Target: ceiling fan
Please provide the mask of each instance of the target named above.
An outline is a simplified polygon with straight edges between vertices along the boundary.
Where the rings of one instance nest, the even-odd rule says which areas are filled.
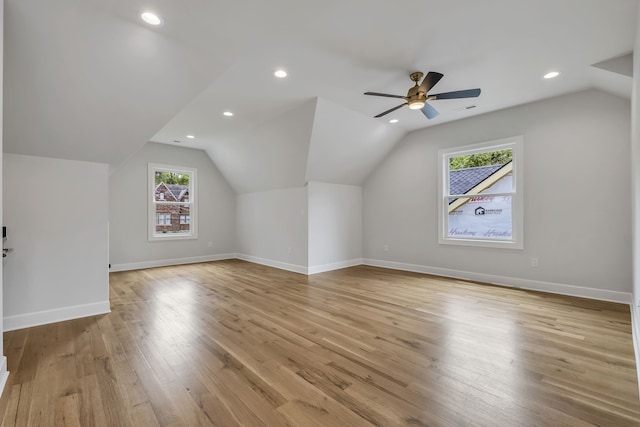
[[[420,109],[428,119],[432,119],[440,114],[435,108],[428,104],[428,101],[444,99],[454,99],[478,97],[481,92],[480,88],[441,93],[439,94],[427,94],[439,81],[444,75],[437,72],[428,72],[421,84],[417,84],[423,76],[423,72],[415,72],[409,75],[411,79],[416,85],[410,88],[406,96],[394,95],[375,92],[365,92],[366,95],[396,98],[404,99],[406,102],[379,114],[373,117],[379,118],[404,106],[408,105],[410,109],[415,110]]]

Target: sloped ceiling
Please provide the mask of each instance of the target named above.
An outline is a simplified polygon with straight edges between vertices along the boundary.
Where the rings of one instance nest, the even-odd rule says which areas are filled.
[[[633,53],[605,60],[592,65],[591,74],[594,87],[614,94],[626,98],[630,100],[633,83]]]
[[[462,0],[447,2],[431,0],[364,0],[308,2],[289,0],[226,2],[198,0],[5,0],[4,148],[7,152],[109,163],[114,169],[149,140],[204,149],[239,193],[299,185],[307,180],[360,183],[400,133],[595,86],[626,95],[629,78],[591,66],[633,51],[637,0],[485,0]],[[483,95],[473,100],[433,101],[441,116],[429,122],[421,113],[403,108],[381,120],[368,118],[397,104],[398,100],[362,96],[366,90],[404,95],[410,86],[409,72],[436,70],[445,75],[434,92],[480,87]],[[141,10],[152,10],[164,17],[164,26],[152,29],[137,18]],[[548,82],[540,77],[554,68],[563,74]],[[278,81],[272,72],[282,66],[290,77]],[[222,117],[224,110],[234,111],[235,117]],[[396,118],[400,121],[392,126],[387,119]]]
[[[297,106],[250,129],[238,129],[235,133],[231,133],[225,140],[207,147],[206,151],[237,193],[245,193],[292,187],[302,187],[305,183],[306,161],[308,154],[311,131],[314,121],[316,103],[314,98],[305,102],[300,102]]]
[[[401,128],[389,125],[386,121],[379,121],[326,100],[319,98],[317,103],[307,162],[307,181],[318,181],[332,183],[352,185],[361,185],[370,172],[387,154],[391,149],[405,134]]]
[[[136,19],[137,7],[124,2],[82,1],[10,1],[5,2],[4,145],[6,152],[100,162],[117,165],[137,150],[186,104],[205,88],[217,74],[225,70],[234,52],[233,45],[222,45],[215,55],[169,35],[141,26]]]

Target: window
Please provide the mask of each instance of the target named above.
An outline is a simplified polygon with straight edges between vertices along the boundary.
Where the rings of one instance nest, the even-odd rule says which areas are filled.
[[[523,249],[522,137],[515,137],[470,146],[439,150],[439,244],[446,244]]]
[[[148,239],[152,241],[159,240],[193,239],[197,238],[196,219],[196,184],[197,174],[195,169],[177,166],[160,165],[149,163],[148,170],[149,204],[149,220]]]
[[[156,224],[159,225],[170,225],[171,223],[171,216],[170,214],[160,213],[156,213]]]

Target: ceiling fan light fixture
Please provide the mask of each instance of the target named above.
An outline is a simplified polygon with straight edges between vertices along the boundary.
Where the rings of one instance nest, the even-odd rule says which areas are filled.
[[[425,102],[420,100],[419,100],[411,103],[409,103],[409,108],[413,110],[419,110],[425,107]]]

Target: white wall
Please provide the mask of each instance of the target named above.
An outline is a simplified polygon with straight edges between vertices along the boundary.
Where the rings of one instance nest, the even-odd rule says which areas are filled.
[[[8,374],[6,370],[6,358],[3,353],[3,334],[0,333],[0,395],[1,395],[7,380]],[[0,81],[3,82],[3,52],[4,16],[4,0],[0,0]],[[0,103],[0,190],[2,187],[2,171],[3,123],[2,119],[3,115],[3,103]],[[3,331],[3,267],[4,262],[0,266],[0,332]],[[2,217],[2,195],[0,192],[0,223],[3,224]],[[0,100],[3,98],[3,84],[0,82]]]
[[[9,330],[107,312],[110,308],[108,298],[108,165],[103,164],[17,155],[5,153],[3,161],[3,214],[7,232],[6,246],[15,249],[4,261],[4,329]]]
[[[307,204],[307,187],[302,187],[292,188],[262,192],[241,194],[237,196],[237,217],[238,257],[250,261],[305,274],[307,270],[308,260],[308,227]]]
[[[333,184],[318,182],[309,182],[308,187],[309,270],[310,273],[314,273],[361,264],[362,260],[362,188],[358,186]]]
[[[637,367],[640,368],[640,8],[638,8],[637,31],[633,56],[634,64],[631,117],[632,117],[631,154],[630,158],[631,162],[631,189],[632,211],[632,230],[633,248],[632,252],[633,260],[633,297],[632,310],[634,322],[633,327]],[[640,385],[640,369],[638,369],[639,383]]]
[[[364,257],[368,263],[565,293],[626,302],[630,300],[632,274],[630,229],[631,225],[629,144],[630,106],[628,101],[599,91],[586,91],[424,129],[408,135],[370,176],[364,187]],[[462,146],[517,135],[524,135],[524,173],[525,199],[524,250],[504,250],[437,245],[437,153],[440,148]],[[531,257],[539,258],[539,268],[531,267]]]
[[[233,257],[236,250],[235,237],[236,224],[235,220],[236,198],[235,193],[204,151],[148,142],[144,147],[117,169],[109,178],[109,195],[110,243],[109,254],[112,271],[213,260]],[[198,238],[189,240],[157,241],[148,241],[147,228],[148,162],[161,164],[193,168],[197,168],[197,180]]]

